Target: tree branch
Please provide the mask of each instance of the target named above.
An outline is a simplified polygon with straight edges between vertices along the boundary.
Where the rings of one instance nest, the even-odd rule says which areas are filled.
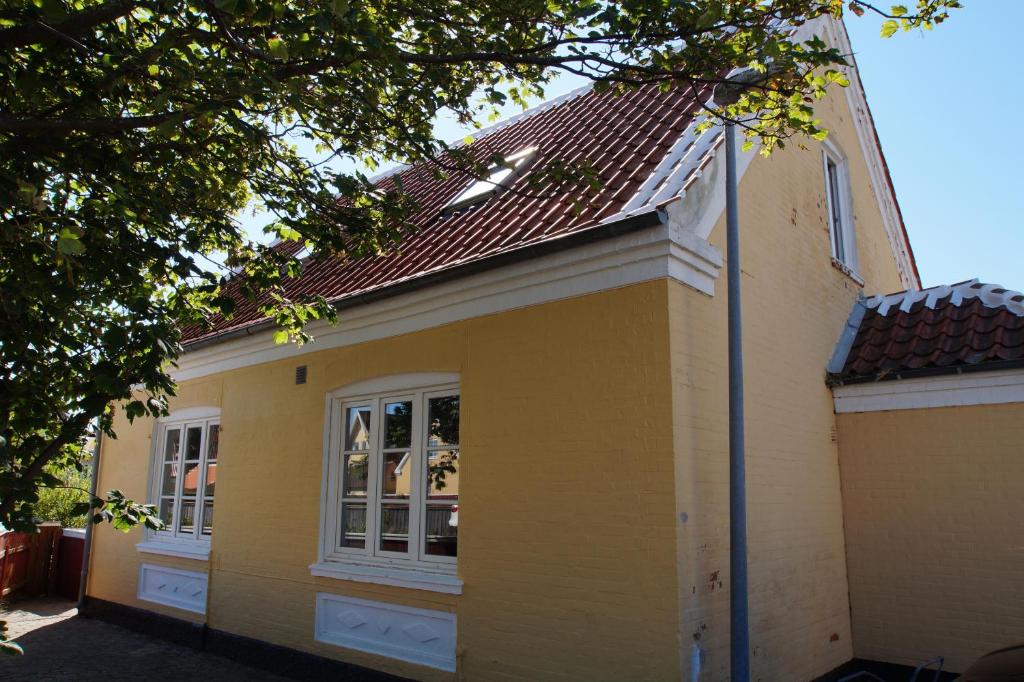
[[[46,42],[62,41],[67,38],[87,34],[96,26],[126,15],[134,8],[135,3],[123,0],[115,0],[111,2],[70,14],[67,19],[57,24],[50,26],[34,20],[29,23],[13,26],[0,31],[0,49],[11,49]],[[55,35],[55,31],[64,36]]]

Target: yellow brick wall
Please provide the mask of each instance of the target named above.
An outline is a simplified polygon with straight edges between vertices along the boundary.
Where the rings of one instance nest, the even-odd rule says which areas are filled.
[[[218,403],[222,408],[216,523],[211,552],[208,621],[211,627],[421,679],[453,679],[451,674],[313,642],[314,594],[323,591],[458,613],[459,674],[468,679],[672,680],[678,678],[671,389],[669,380],[667,284],[658,281],[459,323],[416,333],[233,371],[182,384],[174,408]],[[392,374],[428,371],[458,372],[461,376],[462,406],[459,575],[465,582],[464,594],[458,596],[312,577],[308,566],[317,560],[325,392],[355,381]],[[184,617],[190,615],[134,599],[139,561],[196,568],[205,564],[138,554],[139,530],[125,535],[104,527],[99,531],[89,592],[92,596]],[[122,438],[104,443],[100,485],[144,497],[151,424],[119,425]],[[296,364],[308,366],[308,383],[297,387],[292,379]]]
[[[1024,403],[925,409],[838,415],[839,440],[855,655],[912,665],[936,655],[946,655],[947,669],[960,672],[987,651],[1024,641],[1024,445]]]
[[[753,160],[740,186],[746,415],[751,666],[754,680],[809,680],[851,659],[852,653],[837,448],[833,438],[835,424],[831,394],[824,384],[825,368],[860,287],[831,264],[820,144],[808,144],[805,150],[793,144],[766,160]],[[689,679],[696,645],[702,658],[700,680],[728,680],[729,640],[728,420],[726,308],[728,289],[723,270],[713,299],[674,283],[669,291],[674,401],[680,599],[684,679]],[[831,131],[830,139],[848,156],[861,271],[868,294],[902,289],[844,97],[841,92],[820,104],[817,112]],[[725,251],[724,216],[711,235],[711,242]]]

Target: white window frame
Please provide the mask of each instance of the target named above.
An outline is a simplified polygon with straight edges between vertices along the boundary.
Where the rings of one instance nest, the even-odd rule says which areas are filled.
[[[189,428],[201,427],[201,436],[193,529],[191,533],[184,533],[177,530],[178,518],[181,509],[182,489],[184,480],[182,462],[178,462],[179,474],[175,478],[175,487],[171,523],[167,529],[157,531],[146,528],[144,541],[136,545],[137,549],[143,552],[203,560],[208,559],[212,534],[207,535],[202,532],[208,457],[210,427],[220,427],[220,410],[213,407],[196,407],[178,411],[156,422],[153,429],[148,482],[148,495],[150,502],[159,508],[161,503],[165,451],[168,434],[175,429],[180,430],[181,437],[179,452],[183,453]],[[218,449],[218,463],[221,454]]]
[[[823,178],[826,200],[827,221],[833,262],[859,280],[857,248],[848,160],[838,146],[826,139],[822,148]],[[836,183],[839,187],[834,188],[829,170],[831,164],[836,170]],[[837,211],[839,216],[838,225],[835,218]],[[838,191],[839,197],[834,196],[834,189]]]
[[[312,575],[461,594],[462,582],[456,577],[457,557],[427,555],[421,531],[424,527],[426,510],[426,469],[428,452],[437,449],[461,450],[461,443],[448,448],[434,448],[427,445],[427,406],[430,398],[461,394],[458,375],[445,373],[423,373],[385,377],[357,383],[330,392],[326,395],[321,527],[317,563],[310,567]],[[378,530],[379,508],[388,502],[380,494],[384,463],[382,416],[385,404],[408,399],[413,402],[413,412],[410,454],[409,536],[407,553],[391,552],[381,549]],[[366,496],[357,502],[366,504],[367,517],[364,548],[342,547],[340,540],[342,501],[343,489],[345,442],[345,413],[348,408],[369,406],[371,413],[369,465]]]

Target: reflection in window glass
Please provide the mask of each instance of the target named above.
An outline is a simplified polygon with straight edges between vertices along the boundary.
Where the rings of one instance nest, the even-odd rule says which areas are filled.
[[[185,461],[196,461],[200,458],[202,434],[203,430],[202,427],[189,427],[187,431],[185,453]]]
[[[203,512],[203,518],[202,533],[205,535],[212,535],[213,517],[213,500],[208,500],[204,503]]]
[[[341,531],[340,546],[354,548],[365,548],[366,522],[366,503],[360,504],[344,503],[342,508],[341,521]]]
[[[173,498],[161,498],[159,508],[159,518],[166,524],[167,528],[173,527],[173,515],[174,499]]]
[[[408,505],[383,504],[381,508],[380,525],[380,550],[390,552],[408,552],[409,519],[409,509]]]
[[[438,450],[429,452],[427,465],[428,481],[428,499],[437,499],[458,498],[458,450]]]
[[[369,460],[367,454],[349,454],[344,456],[344,474],[343,497],[365,497],[367,493],[368,479],[368,466]]]
[[[196,502],[195,498],[188,498],[182,497],[180,505],[180,509],[178,527],[178,532],[189,534],[194,533],[195,525]]]
[[[194,496],[197,491],[199,483],[199,475],[200,471],[198,461],[194,462],[188,462],[183,466],[182,496]]]
[[[457,557],[458,504],[438,504],[428,503],[426,508],[424,536],[425,544],[425,553],[429,555]]]
[[[428,402],[428,447],[434,447],[446,445],[456,445],[459,441],[459,396],[444,396],[446,397],[431,398]]]
[[[385,431],[384,448],[409,448],[411,443],[412,417],[412,402],[406,401],[402,402],[386,403],[385,408]]]
[[[412,468],[409,463],[410,452],[399,452],[385,453],[384,457],[381,495],[388,497],[408,498],[411,493],[411,478]]]
[[[217,458],[219,446],[219,438],[220,428],[219,424],[211,424],[208,429],[207,460],[214,460]]]
[[[180,442],[181,431],[179,428],[169,429],[167,433],[164,458],[163,462],[172,463],[177,461]]]
[[[210,505],[212,503],[212,498],[215,493],[216,476],[217,472],[217,466],[216,462],[209,462],[206,468],[205,491],[205,497]]]
[[[370,446],[369,442],[371,421],[371,412],[369,406],[350,407],[346,411],[346,434],[345,451],[353,451],[368,450]]]

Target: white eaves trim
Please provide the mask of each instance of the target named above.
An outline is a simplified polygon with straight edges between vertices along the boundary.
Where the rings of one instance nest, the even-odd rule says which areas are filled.
[[[321,320],[306,326],[315,341],[300,347],[294,344],[275,345],[272,331],[260,332],[184,353],[171,373],[176,382],[327,349],[351,345],[412,332],[485,315],[561,300],[662,278],[671,278],[713,296],[715,280],[723,263],[721,252],[673,216],[664,224],[613,237],[388,298],[341,311],[339,323],[333,327]]]
[[[833,387],[836,414],[881,411],[1011,403],[1024,402],[1024,369],[1014,370],[980,372],[855,384]]]

